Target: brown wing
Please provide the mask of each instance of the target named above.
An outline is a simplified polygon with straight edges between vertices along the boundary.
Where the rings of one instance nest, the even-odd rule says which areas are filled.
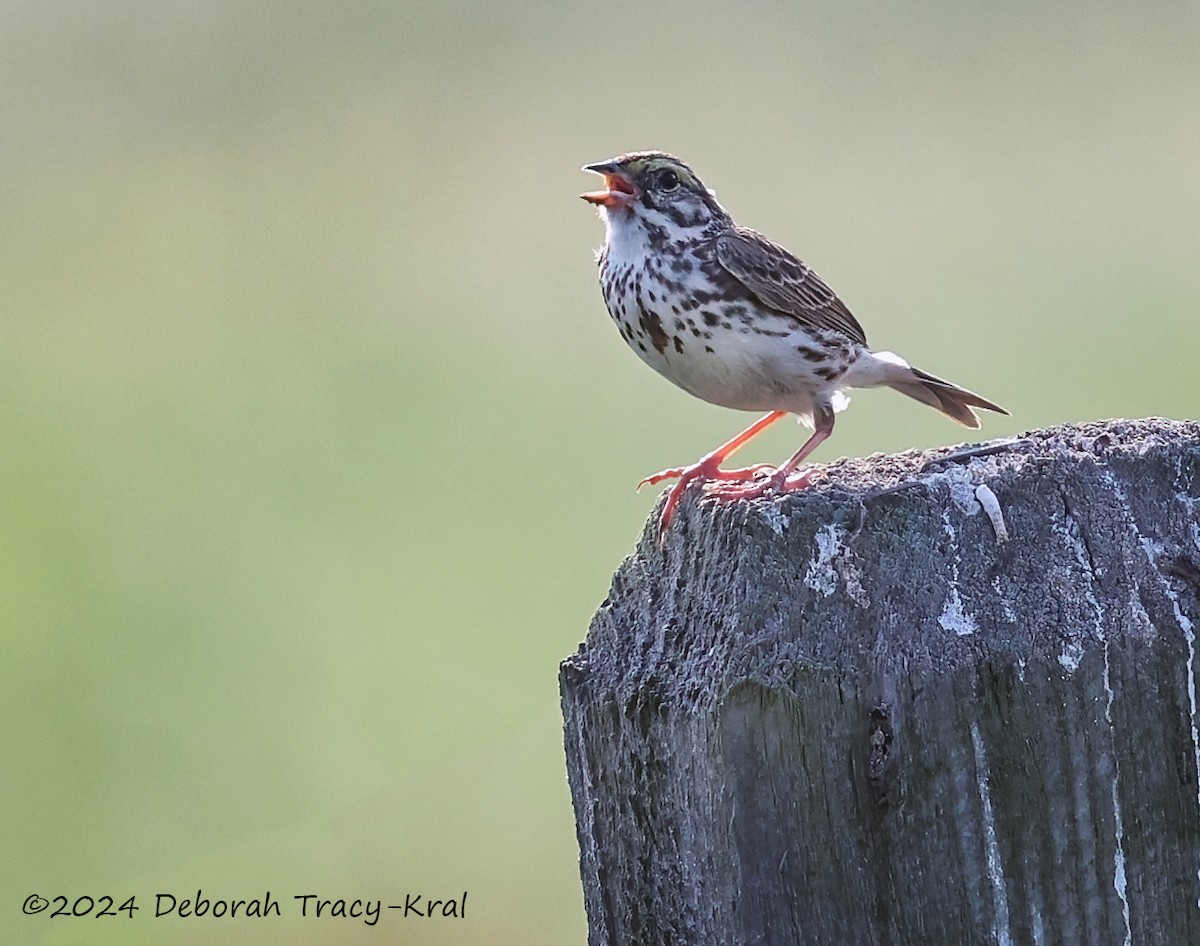
[[[720,264],[766,306],[794,317],[807,326],[840,332],[861,344],[866,345],[865,333],[848,309],[828,286],[810,267],[783,248],[750,228],[736,227],[717,238],[717,257]]]

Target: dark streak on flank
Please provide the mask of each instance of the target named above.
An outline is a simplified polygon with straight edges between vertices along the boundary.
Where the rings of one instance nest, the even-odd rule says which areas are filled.
[[[662,326],[661,320],[653,313],[643,308],[639,323],[650,339],[656,350],[661,353],[665,350],[669,343],[669,338]]]

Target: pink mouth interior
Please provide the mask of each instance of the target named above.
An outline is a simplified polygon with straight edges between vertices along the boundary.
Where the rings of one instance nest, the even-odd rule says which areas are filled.
[[[590,203],[611,208],[631,205],[639,195],[637,188],[632,182],[620,175],[607,173],[603,175],[607,189],[586,193],[581,196]]]
[[[618,175],[604,174],[606,184],[610,192],[636,197],[637,192],[631,182]]]

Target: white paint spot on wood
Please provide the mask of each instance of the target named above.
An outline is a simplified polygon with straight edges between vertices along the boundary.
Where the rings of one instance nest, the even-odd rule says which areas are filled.
[[[811,562],[804,578],[805,585],[823,595],[828,597],[836,591],[838,575],[833,563],[834,559],[843,547],[839,528],[834,524],[829,524],[819,530],[814,538],[817,549],[816,557]]]
[[[980,484],[975,488],[974,495],[991,522],[998,542],[1003,543],[1008,540],[1009,535],[999,502],[994,492],[985,484]]]
[[[781,510],[781,504],[775,503],[767,503],[759,506],[766,521],[777,536],[782,536],[786,530],[789,523],[789,519]]]
[[[977,722],[973,720],[970,725],[976,765],[976,779],[982,814],[986,863],[988,876],[992,888],[994,916],[993,930],[998,946],[1011,946],[1012,940],[1009,924],[1009,912],[1005,879],[997,835],[994,813],[990,796],[990,776],[985,748]]]
[[[939,619],[939,623],[945,630],[954,632],[958,636],[969,636],[975,634],[978,630],[978,626],[973,616],[965,609],[956,584],[952,584]]]
[[[846,595],[861,608],[869,607],[870,602],[861,580],[861,574],[855,563],[853,555],[846,543],[846,531],[835,524],[830,524],[821,528],[814,537],[816,553],[805,574],[804,581],[806,586],[827,597],[835,593],[840,580],[844,584]]]
[[[969,636],[977,632],[978,626],[973,616],[966,610],[959,591],[959,565],[957,549],[958,545],[957,535],[950,519],[949,510],[944,507],[942,511],[943,528],[948,538],[953,555],[950,561],[950,576],[949,589],[938,621],[942,628],[959,636]]]
[[[1073,675],[1078,668],[1084,655],[1084,650],[1081,642],[1076,639],[1066,643],[1063,650],[1058,657],[1058,661],[1068,675]]]
[[[974,484],[966,466],[954,464],[935,477],[946,483],[951,501],[966,515],[977,515],[980,511],[980,505],[976,500]]]

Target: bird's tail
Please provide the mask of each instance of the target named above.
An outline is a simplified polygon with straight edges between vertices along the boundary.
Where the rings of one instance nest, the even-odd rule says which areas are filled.
[[[966,427],[976,429],[980,427],[980,421],[975,411],[976,408],[1008,415],[1006,410],[994,403],[966,389],[910,366],[899,357],[889,352],[879,352],[872,355],[873,366],[880,374],[875,383],[885,385],[937,410]]]

